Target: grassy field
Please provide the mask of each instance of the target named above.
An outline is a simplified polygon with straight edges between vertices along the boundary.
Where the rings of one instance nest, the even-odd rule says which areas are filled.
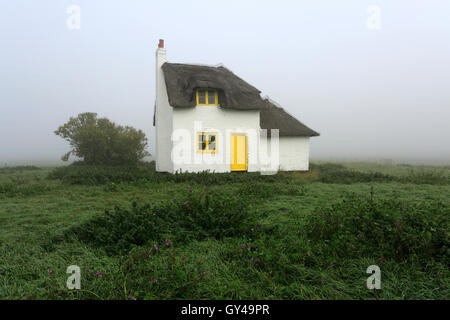
[[[136,168],[101,168],[78,166],[54,168],[20,167],[0,168],[0,299],[439,299],[450,299],[450,246],[448,229],[450,220],[450,167],[415,167],[407,165],[379,165],[364,163],[328,164],[312,164],[310,172],[281,173],[274,176],[262,176],[258,174],[182,174],[172,175],[155,173],[151,164]],[[81,267],[81,290],[68,290],[66,269],[70,264]],[[368,290],[366,268],[377,264],[381,270],[381,290]]]

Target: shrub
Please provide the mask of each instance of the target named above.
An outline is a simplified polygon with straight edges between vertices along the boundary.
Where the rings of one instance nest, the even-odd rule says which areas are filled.
[[[400,260],[421,258],[426,259],[433,257],[437,259],[450,259],[450,244],[448,236],[448,230],[450,214],[450,207],[446,204],[439,202],[430,202],[415,204],[406,204],[393,199],[373,200],[366,198],[359,198],[355,194],[346,199],[320,211],[316,214],[309,217],[305,227],[309,238],[317,243],[318,249],[331,255],[346,256],[374,256]]]
[[[97,114],[88,112],[79,114],[76,118],[71,117],[67,123],[59,127],[54,133],[68,141],[73,149],[62,157],[62,160],[67,161],[72,153],[83,160],[86,164],[105,165],[135,165],[150,153],[146,152],[147,140],[145,133],[130,126],[119,126],[105,118],[97,118]]]
[[[237,183],[246,183],[265,182],[269,183],[276,182],[287,182],[295,180],[286,174],[266,175],[262,175],[256,172],[250,173],[233,172],[231,173],[214,173],[206,171],[195,173],[183,173],[179,172],[172,174],[156,172],[154,162],[143,162],[136,166],[92,166],[78,163],[74,165],[59,167],[53,170],[48,176],[49,179],[58,179],[68,184],[91,185],[99,185],[111,183],[147,181],[156,182],[165,182],[186,183],[204,185],[217,185]]]
[[[140,246],[150,241],[158,241],[170,234],[173,241],[184,242],[194,239],[200,240],[209,237],[220,238],[238,235],[246,229],[252,219],[249,215],[248,205],[245,198],[226,193],[206,193],[198,192],[190,192],[186,198],[180,201],[175,200],[152,204],[139,205],[134,201],[129,209],[116,206],[113,210],[107,210],[102,214],[68,231],[66,237],[74,236],[83,242],[102,247],[109,253],[125,252],[133,246]]]
[[[393,182],[406,183],[423,184],[446,185],[450,184],[450,176],[445,174],[445,172],[437,170],[435,171],[426,171],[424,170],[418,171],[410,169],[408,175],[400,176],[395,176],[378,172],[364,172],[346,169],[343,165],[330,163],[323,164],[311,164],[311,170],[316,170],[320,172],[316,180],[325,183],[351,184],[352,183],[379,182]]]
[[[296,185],[317,181],[325,183],[342,184],[379,182],[392,182],[422,184],[450,185],[450,176],[438,171],[412,171],[406,176],[394,176],[376,172],[363,172],[345,169],[341,164],[311,164],[311,170],[307,172],[280,172],[274,175],[262,175],[257,172],[245,172],[217,173],[206,171],[195,173],[187,173],[177,172],[173,174],[155,172],[155,162],[142,162],[135,166],[94,166],[81,163],[75,163],[71,165],[54,169],[49,175],[48,179],[57,179],[69,184],[92,185],[99,185],[113,183],[147,181],[159,183],[167,182],[184,183],[203,185],[217,185],[241,183],[247,184],[241,187],[241,192],[263,196],[267,194],[273,194],[269,187],[256,185],[259,183],[270,184],[280,183],[289,185],[290,190],[287,194],[295,194]],[[275,194],[284,194],[284,188],[278,189]]]
[[[55,168],[48,176],[49,179],[58,179],[68,184],[91,185],[100,185],[112,183],[129,182],[152,179],[154,175],[154,162],[149,163],[141,163],[137,166],[122,166],[118,167],[110,166],[95,166],[81,165],[79,164]]]
[[[230,193],[209,191],[205,194],[201,192],[194,192],[190,191],[188,198],[179,206],[177,215],[181,218],[183,224],[183,228],[192,230],[197,234],[197,238],[204,238],[210,236],[220,239],[220,238],[234,236],[240,234],[249,224],[250,220],[247,198],[234,193]]]

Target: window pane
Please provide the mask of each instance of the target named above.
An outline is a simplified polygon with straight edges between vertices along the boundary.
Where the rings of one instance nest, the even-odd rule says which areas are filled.
[[[198,145],[198,149],[201,150],[205,150],[206,148],[206,135],[199,135],[198,138],[199,136],[198,140],[199,138]]]
[[[198,90],[197,95],[198,93],[198,104],[206,104],[206,94],[205,90]]]
[[[213,90],[209,90],[208,93],[208,104],[216,104],[215,97],[215,91]]]
[[[208,138],[209,140],[208,145],[208,149],[211,150],[216,150],[216,136],[214,135],[209,135]]]

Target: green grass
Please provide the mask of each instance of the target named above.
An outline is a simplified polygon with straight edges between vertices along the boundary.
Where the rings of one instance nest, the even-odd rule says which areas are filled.
[[[141,299],[450,299],[450,286],[448,230],[450,215],[450,188],[448,167],[414,167],[397,165],[347,164],[314,164],[310,172],[302,173],[296,172],[267,176],[256,174],[187,174],[171,175],[155,173],[152,164],[134,168],[101,168],[77,166],[54,168],[0,168],[0,299],[125,299],[129,297]],[[379,265],[382,273],[382,290],[373,291],[366,288],[367,267],[374,264]],[[66,289],[66,267],[74,264],[81,268],[81,292]],[[366,237],[360,239],[356,237],[362,231]]]

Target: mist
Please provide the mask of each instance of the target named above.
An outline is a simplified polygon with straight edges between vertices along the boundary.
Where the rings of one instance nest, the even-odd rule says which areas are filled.
[[[298,119],[322,135],[311,138],[311,160],[385,161],[450,165],[450,22],[448,18],[450,2],[437,0],[421,1],[402,0],[392,1],[373,0],[333,1],[173,1],[39,0],[0,1],[0,164],[62,164],[60,157],[70,149],[68,143],[52,133],[71,117],[83,112],[95,112],[121,125],[130,125],[144,131],[149,139],[149,152],[154,153],[154,129],[152,125],[155,91],[155,51],[159,40],[164,38],[168,61],[184,63],[222,64],[261,91]],[[77,5],[80,9],[80,29],[70,29],[67,25],[69,5]],[[373,5],[379,8],[379,25],[375,28],[368,26],[368,8]]]

